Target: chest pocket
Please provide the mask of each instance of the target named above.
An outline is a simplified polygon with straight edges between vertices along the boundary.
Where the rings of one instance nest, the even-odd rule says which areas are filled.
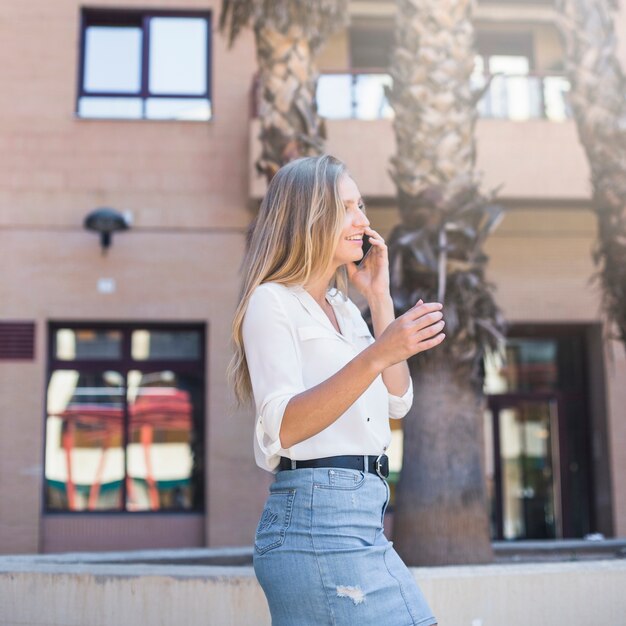
[[[337,341],[342,341],[334,332],[319,325],[314,325],[310,326],[306,326],[298,327],[297,331],[300,341],[308,341],[314,339],[327,339]]]

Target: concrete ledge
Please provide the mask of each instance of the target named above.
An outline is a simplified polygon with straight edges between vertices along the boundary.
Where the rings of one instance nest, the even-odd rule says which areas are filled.
[[[0,624],[9,626],[167,626],[178,624],[189,626],[270,626],[270,619],[264,596],[249,565],[235,566],[182,564],[188,561],[197,562],[198,556],[204,559],[246,558],[249,548],[213,550],[152,551],[121,553],[9,556],[0,558]],[[596,623],[618,626],[626,624],[626,559],[555,563],[536,563],[416,568],[412,570],[439,621],[440,626],[522,626],[546,624],[557,626],[588,626]]]

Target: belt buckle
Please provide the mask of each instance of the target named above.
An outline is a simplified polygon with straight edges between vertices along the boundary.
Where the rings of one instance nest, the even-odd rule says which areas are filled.
[[[388,459],[387,455],[383,453],[376,458],[375,463],[375,470],[377,475],[383,479],[387,478],[389,475],[389,466]]]

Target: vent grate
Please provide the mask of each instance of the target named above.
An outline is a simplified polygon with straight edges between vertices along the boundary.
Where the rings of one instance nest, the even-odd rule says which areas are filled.
[[[34,360],[34,346],[35,326],[35,322],[0,322],[0,360]]]

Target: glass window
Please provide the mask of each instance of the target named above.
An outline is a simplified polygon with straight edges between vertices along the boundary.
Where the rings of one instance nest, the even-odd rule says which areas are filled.
[[[387,100],[385,91],[385,87],[391,87],[392,81],[390,74],[362,74],[357,76],[354,88],[355,94],[356,118],[366,120],[389,118],[393,117],[393,111]]]
[[[86,29],[85,36],[85,53],[84,88],[86,92],[100,92],[137,93],[141,86],[141,58],[142,36],[141,29],[133,27],[91,26]]]
[[[332,119],[344,119],[352,117],[352,75],[348,74],[324,74],[319,77],[317,85],[316,97],[318,110],[319,115],[325,118]]]
[[[489,356],[486,360],[485,392],[490,393],[495,393],[554,390],[558,383],[558,363],[557,356],[558,344],[556,339],[515,339],[511,338],[507,342],[505,363],[497,357]]]
[[[196,425],[201,410],[200,401],[202,380],[194,374],[178,374],[169,370],[150,372],[131,370],[128,375],[129,434],[127,452],[127,464],[128,486],[126,498],[127,509],[134,511],[146,510],[191,509],[199,494],[195,493],[198,481],[194,481],[194,469],[198,471],[197,459],[199,443]]]
[[[385,87],[391,87],[392,81],[390,74],[324,74],[319,77],[317,87],[316,98],[319,115],[328,119],[347,119],[351,118],[366,120],[389,118],[393,117],[393,111],[387,100]]]
[[[185,331],[135,330],[132,334],[132,358],[139,361],[163,359],[169,359],[194,360],[199,358],[201,350],[201,334],[197,331]]]
[[[123,119],[141,119],[143,115],[143,101],[139,98],[91,97],[80,97],[78,104],[78,116],[85,118],[100,118]]]
[[[178,98],[148,98],[145,103],[146,109],[146,117],[150,119],[161,119],[194,120],[199,121],[211,119],[211,105],[206,99],[196,98],[176,99]]]
[[[121,332],[113,330],[78,329],[63,328],[56,330],[54,337],[55,346],[54,351],[56,359],[69,361],[79,359],[88,360],[119,359],[121,356],[122,336]]]
[[[150,60],[149,87],[152,94],[176,94],[201,95],[207,91],[207,48],[208,36],[206,19],[190,18],[152,18],[150,22]]]
[[[389,67],[394,43],[394,25],[392,20],[382,21],[378,17],[376,21],[356,19],[349,29],[349,45],[350,65],[353,70],[370,70],[387,71]]]
[[[76,109],[79,117],[117,119],[192,120],[199,121],[211,119],[210,68],[210,12],[176,12],[108,9],[83,9],[83,23],[81,65],[82,70]]]
[[[116,371],[106,371],[94,373],[82,373],[77,370],[58,370],[53,372],[48,386],[47,403],[45,473],[45,485],[46,505],[49,510],[81,511],[88,510],[118,510],[122,508],[122,483],[124,479],[123,428],[124,402],[124,387],[122,375]]]
[[[45,459],[45,502],[47,511],[198,511],[203,509],[204,464],[203,459],[204,407],[204,327],[173,328],[165,326],[127,325],[123,327],[90,329],[72,328],[70,324],[51,324],[50,377],[47,392]],[[147,369],[146,362],[158,360],[157,369]],[[97,359],[109,359],[105,367]]]

